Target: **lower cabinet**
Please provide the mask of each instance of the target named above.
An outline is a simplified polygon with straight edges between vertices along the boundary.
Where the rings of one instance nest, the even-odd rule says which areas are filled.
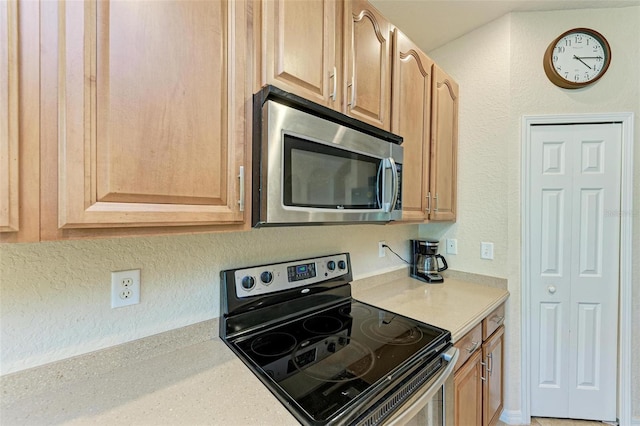
[[[458,370],[454,374],[455,409],[454,413],[454,421],[456,425],[478,426],[482,425],[482,414],[483,410],[482,397],[482,377],[483,371],[481,351],[476,351],[472,357]]]
[[[504,318],[504,307],[503,305],[483,320],[482,327],[485,331],[484,335],[479,334],[480,324],[463,337],[456,345],[466,360],[456,366],[456,370],[454,374],[454,392],[455,396],[454,419],[455,425],[464,426],[487,426],[496,424],[503,409],[504,394],[503,375],[504,343],[504,327],[501,323]],[[490,335],[486,336],[487,324],[491,321],[495,322],[496,317],[501,319],[497,328],[488,328],[493,331]]]

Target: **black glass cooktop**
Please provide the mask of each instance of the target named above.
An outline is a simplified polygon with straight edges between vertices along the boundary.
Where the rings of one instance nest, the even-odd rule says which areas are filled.
[[[267,330],[229,340],[234,349],[278,396],[294,406],[313,422],[321,423],[336,416],[338,412],[374,389],[379,383],[390,380],[416,362],[424,363],[426,358],[433,354],[433,359],[437,359],[443,344],[448,344],[450,337],[447,331],[378,308],[355,300],[350,299],[335,306],[279,324]]]

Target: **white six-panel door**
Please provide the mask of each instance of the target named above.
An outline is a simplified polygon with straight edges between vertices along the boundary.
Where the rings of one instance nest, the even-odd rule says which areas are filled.
[[[530,207],[531,299],[531,416],[557,417],[616,421],[619,252],[620,224],[618,212],[620,204],[621,125],[617,123],[598,124],[534,126],[532,130]]]

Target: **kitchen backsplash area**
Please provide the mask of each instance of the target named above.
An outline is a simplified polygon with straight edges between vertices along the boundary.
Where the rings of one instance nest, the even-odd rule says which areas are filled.
[[[219,273],[222,269],[350,251],[355,279],[406,267],[404,263],[388,250],[385,257],[378,257],[378,242],[383,241],[405,259],[409,259],[409,240],[418,236],[440,237],[450,225],[412,225],[351,225],[343,226],[273,228],[232,233],[91,240],[0,245],[1,311],[0,335],[1,355],[0,363],[2,375],[93,351],[214,318],[219,316]],[[111,271],[141,269],[141,304],[111,309]]]

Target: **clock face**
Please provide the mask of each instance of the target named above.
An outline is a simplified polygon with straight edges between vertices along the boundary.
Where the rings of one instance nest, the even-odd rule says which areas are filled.
[[[582,87],[595,81],[601,77],[607,69],[610,61],[610,55],[609,46],[605,39],[598,33],[592,30],[584,29],[575,29],[567,32],[558,37],[549,47],[545,56],[545,71],[552,82],[561,87],[570,88],[577,88]]]

